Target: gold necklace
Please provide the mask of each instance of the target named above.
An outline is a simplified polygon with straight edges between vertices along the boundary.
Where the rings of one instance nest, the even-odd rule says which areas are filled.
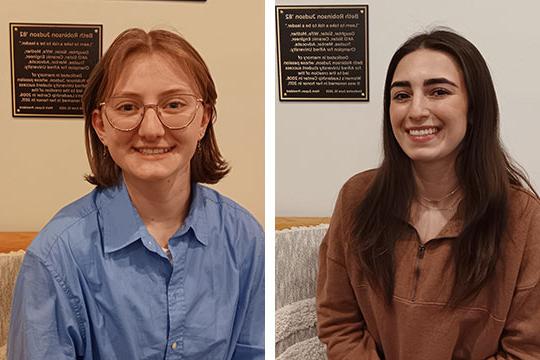
[[[450,197],[456,193],[458,191],[459,187],[460,186],[456,186],[454,189],[447,194],[441,198],[437,199],[432,199],[425,197],[422,195],[420,195],[421,198],[426,201],[430,203],[437,203]]]
[[[422,202],[420,198],[417,198],[417,203],[421,206],[427,209],[433,210],[446,211],[450,210],[454,210],[461,199],[462,198],[459,198],[451,205],[447,207],[437,207],[426,204]]]

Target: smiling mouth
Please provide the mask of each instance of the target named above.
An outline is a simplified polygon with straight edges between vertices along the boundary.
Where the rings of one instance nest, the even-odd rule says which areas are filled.
[[[427,136],[435,134],[439,132],[439,129],[436,127],[431,127],[427,128],[420,128],[410,129],[406,130],[409,135],[416,137],[420,137]]]
[[[174,147],[175,146],[171,147],[167,147],[151,148],[146,148],[148,147],[142,148],[135,148],[136,151],[144,155],[158,155],[167,153],[171,151]]]

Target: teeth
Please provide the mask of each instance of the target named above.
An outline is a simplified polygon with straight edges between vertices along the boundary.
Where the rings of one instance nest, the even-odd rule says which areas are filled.
[[[439,131],[438,130],[437,128],[429,128],[427,129],[413,129],[409,130],[409,134],[413,136],[424,136],[433,134]]]
[[[169,152],[172,149],[170,148],[140,148],[136,150],[145,155],[150,155],[161,154]]]

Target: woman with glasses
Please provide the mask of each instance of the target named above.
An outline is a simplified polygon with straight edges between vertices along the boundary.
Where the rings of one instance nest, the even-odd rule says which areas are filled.
[[[218,148],[213,127],[215,117],[216,89],[207,67],[198,53],[185,39],[174,33],[158,30],[147,33],[139,29],[130,29],[119,35],[93,71],[83,96],[86,146],[91,172],[86,179],[97,187],[94,191],[61,210],[44,228],[28,249],[17,282],[14,298],[8,352],[8,359],[264,359],[264,248],[262,228],[247,211],[231,200],[199,183],[215,184],[228,173],[229,169]]]
[[[396,51],[390,62],[385,81],[383,131],[384,157],[380,168],[355,175],[343,186],[337,201],[329,230],[321,245],[317,300],[319,337],[327,345],[328,359],[408,359],[421,360],[446,359],[540,359],[540,202],[527,179],[505,152],[499,138],[499,114],[495,90],[487,65],[477,48],[463,37],[447,30],[437,30],[412,37]]]

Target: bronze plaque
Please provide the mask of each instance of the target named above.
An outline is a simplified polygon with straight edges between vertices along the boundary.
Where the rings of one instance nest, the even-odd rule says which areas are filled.
[[[351,5],[337,6],[330,6],[276,6],[276,16],[279,88],[280,101],[301,100],[369,101],[368,42],[368,5]]]
[[[83,117],[81,97],[90,73],[101,57],[102,51],[102,25],[85,25],[10,23],[11,63],[12,97],[12,113],[14,117]]]

